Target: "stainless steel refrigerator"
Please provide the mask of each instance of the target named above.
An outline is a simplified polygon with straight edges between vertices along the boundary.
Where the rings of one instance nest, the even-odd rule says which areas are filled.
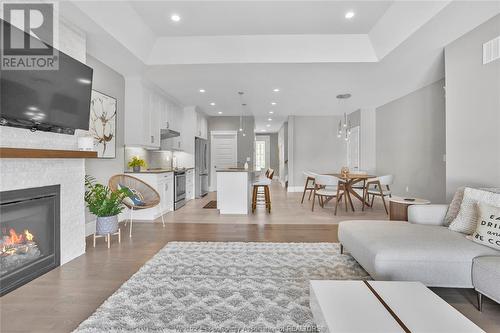
[[[197,198],[205,196],[208,192],[208,174],[209,170],[208,151],[208,141],[200,138],[196,138],[195,141],[195,193]]]

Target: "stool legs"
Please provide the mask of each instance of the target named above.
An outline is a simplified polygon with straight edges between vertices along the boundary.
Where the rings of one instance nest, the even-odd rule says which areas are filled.
[[[265,206],[269,214],[271,211],[271,203],[269,186],[267,185],[254,185],[253,187],[252,200],[252,213],[254,213],[256,209],[258,192],[259,187],[263,187],[264,188]]]

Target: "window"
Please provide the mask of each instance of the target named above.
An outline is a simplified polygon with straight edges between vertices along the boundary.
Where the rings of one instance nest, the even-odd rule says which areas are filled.
[[[255,157],[256,165],[256,169],[258,170],[265,169],[266,167],[266,146],[265,141],[256,141],[255,146],[256,159]]]

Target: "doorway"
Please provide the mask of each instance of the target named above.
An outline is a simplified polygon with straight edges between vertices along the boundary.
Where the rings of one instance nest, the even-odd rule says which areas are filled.
[[[270,136],[266,135],[258,135],[255,139],[255,170],[265,170],[270,168]]]

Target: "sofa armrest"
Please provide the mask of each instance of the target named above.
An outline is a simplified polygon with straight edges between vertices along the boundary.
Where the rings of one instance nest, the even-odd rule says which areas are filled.
[[[429,205],[412,205],[408,207],[408,222],[417,224],[440,225],[444,225],[444,220],[448,209],[448,205],[440,204],[431,204]]]

